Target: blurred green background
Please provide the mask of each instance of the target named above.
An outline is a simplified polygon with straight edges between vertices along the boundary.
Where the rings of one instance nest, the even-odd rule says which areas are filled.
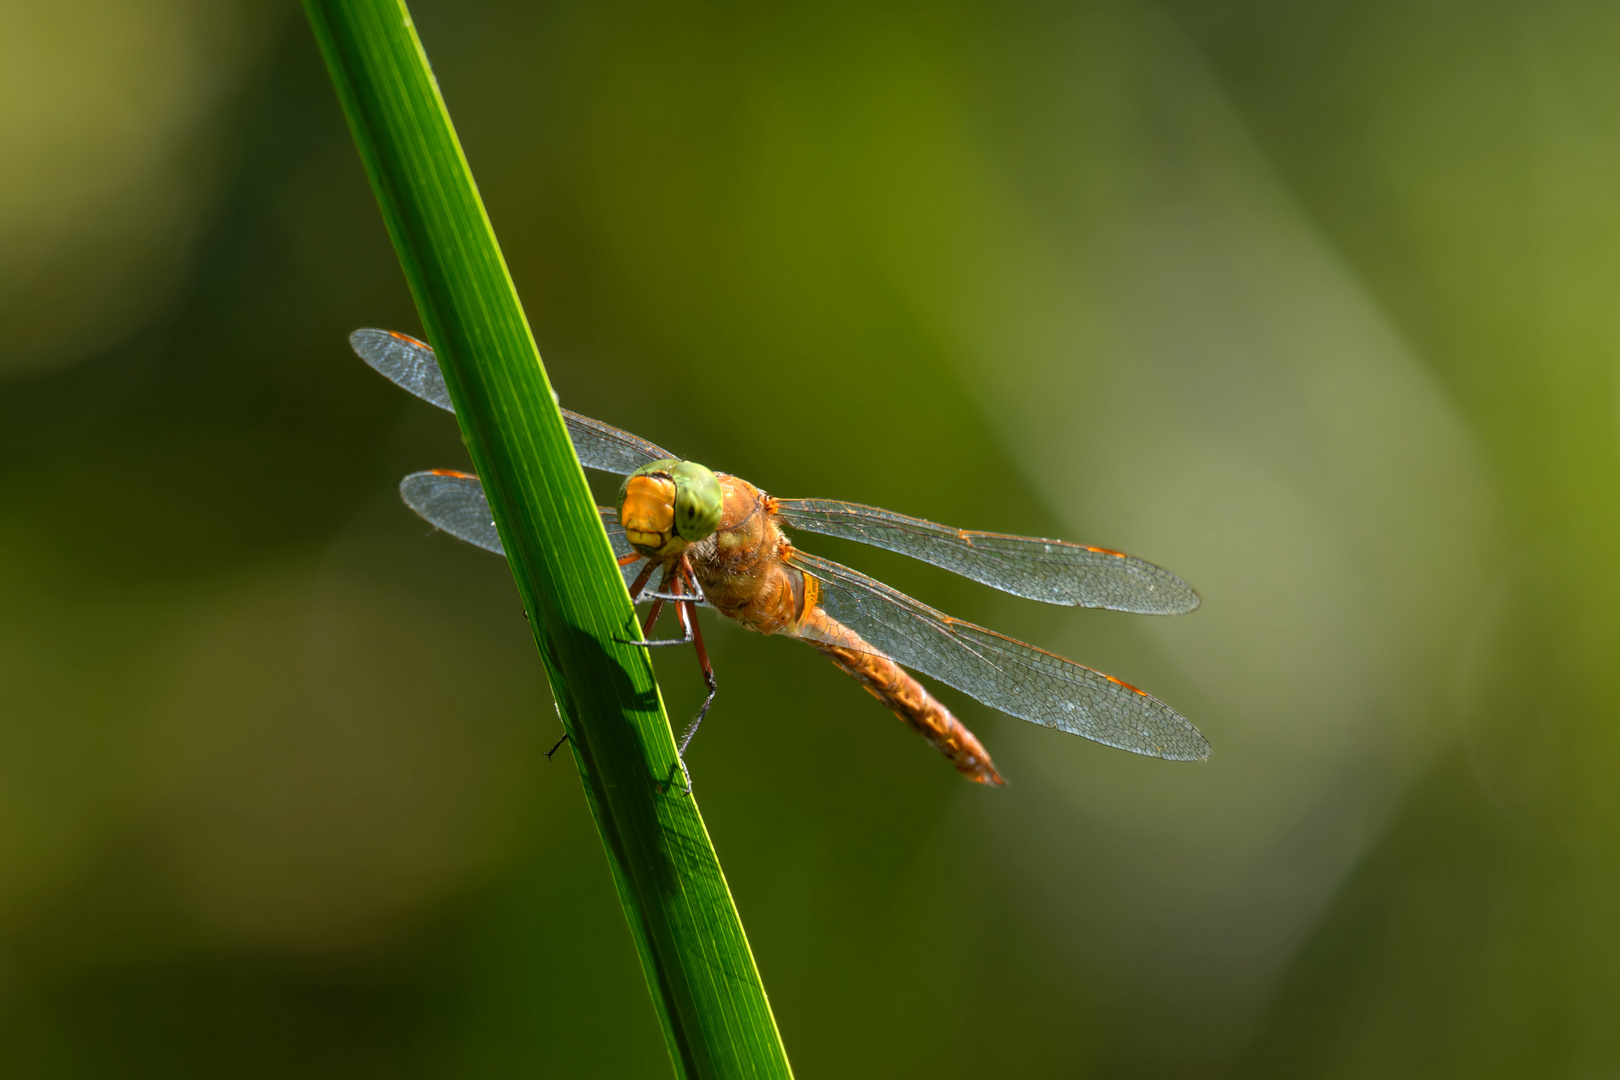
[[[1011,787],[974,788],[809,648],[710,626],[722,695],[689,760],[798,1076],[1113,1077],[1605,1076],[1620,1073],[1620,571],[1620,67],[1620,8],[1572,2],[691,4],[415,0],[412,7],[562,401],[782,494],[853,498],[974,528],[1054,535],[1129,550],[1175,570],[1202,591],[1203,610],[1174,620],[1041,608],[884,554],[813,543],[930,601],[1141,684],[1188,715],[1216,747],[1205,765],[1147,761],[1008,719],[942,691],[993,752]],[[6,0],[0,11],[0,880],[0,1072],[9,1077],[611,1077],[668,1075],[667,1057],[574,768],[540,756],[561,731],[506,567],[423,526],[396,498],[403,472],[467,464],[453,422],[371,374],[344,345],[353,327],[420,328],[303,16],[290,0]],[[672,717],[700,700],[689,655],[658,657]]]

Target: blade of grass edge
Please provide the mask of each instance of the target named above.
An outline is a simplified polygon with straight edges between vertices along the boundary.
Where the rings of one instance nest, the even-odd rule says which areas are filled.
[[[561,714],[678,1076],[699,1078],[791,1077],[791,1070],[743,928],[694,799],[660,786],[676,772],[675,746],[646,651],[613,640],[640,637],[635,615],[555,403],[529,327],[457,138],[403,0],[304,0],[305,11],[325,59],[431,343],[437,351],[474,464],[484,485]]]

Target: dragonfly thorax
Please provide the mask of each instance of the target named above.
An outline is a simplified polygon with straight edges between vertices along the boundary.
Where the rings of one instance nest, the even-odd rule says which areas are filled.
[[[657,559],[671,557],[712,535],[720,521],[724,499],[715,473],[696,463],[668,459],[647,464],[627,477],[620,490],[620,519],[628,540],[639,551]]]

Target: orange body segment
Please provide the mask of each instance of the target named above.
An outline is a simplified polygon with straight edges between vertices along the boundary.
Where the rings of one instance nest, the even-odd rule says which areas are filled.
[[[818,606],[805,614],[805,625],[816,629],[818,638],[806,640],[859,683],[901,720],[924,737],[949,760],[961,774],[980,784],[1004,785],[983,745],[949,710],[889,657],[876,652],[851,630],[831,618]],[[843,639],[846,644],[831,644],[829,639]]]

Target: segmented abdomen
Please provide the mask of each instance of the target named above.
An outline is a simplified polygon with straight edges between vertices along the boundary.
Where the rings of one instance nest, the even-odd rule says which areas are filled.
[[[918,732],[950,760],[958,771],[975,782],[996,785],[1004,784],[981,742],[916,680],[885,655],[875,651],[854,632],[826,614],[818,605],[804,615],[798,634],[856,680],[906,724]]]

